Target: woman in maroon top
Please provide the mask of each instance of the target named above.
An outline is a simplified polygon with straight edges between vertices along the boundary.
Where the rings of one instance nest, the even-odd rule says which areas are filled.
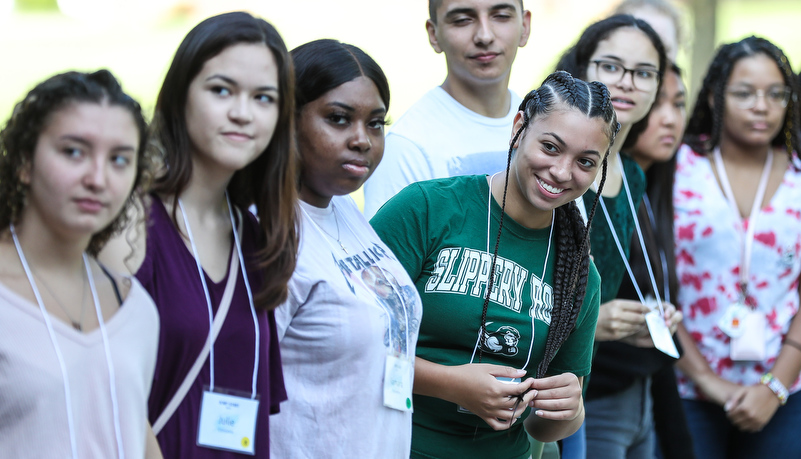
[[[157,179],[151,199],[140,207],[148,212],[147,227],[140,217],[138,227],[131,228],[103,254],[109,263],[134,273],[156,302],[162,323],[156,371],[149,403],[149,415],[165,458],[233,458],[248,454],[269,457],[269,416],[286,399],[272,309],[286,299],[286,285],[294,269],[297,240],[295,232],[295,153],[293,147],[293,70],[285,45],[275,29],[265,21],[241,12],[215,16],[198,24],[182,42],[169,69],[159,95],[153,122],[155,139],[163,159],[163,175]],[[217,317],[225,319],[207,357],[204,347]],[[255,204],[258,222],[246,209]],[[230,277],[233,296],[224,294]]]

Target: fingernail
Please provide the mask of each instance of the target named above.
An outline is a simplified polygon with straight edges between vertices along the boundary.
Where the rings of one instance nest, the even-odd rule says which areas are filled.
[[[544,413],[542,410],[537,410],[536,412],[535,410],[535,415],[539,417],[542,417]]]

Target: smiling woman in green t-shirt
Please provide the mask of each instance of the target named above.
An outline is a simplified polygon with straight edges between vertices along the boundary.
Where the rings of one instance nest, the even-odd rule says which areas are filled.
[[[583,423],[582,378],[588,374],[599,304],[599,276],[590,259],[586,228],[574,200],[587,191],[601,167],[605,178],[606,158],[618,127],[607,89],[602,83],[587,83],[557,71],[524,98],[514,122],[507,169],[492,176],[467,176],[416,183],[403,190],[377,213],[370,223],[411,275],[423,300],[423,313],[415,365],[412,457],[482,457],[528,458],[529,445],[518,418],[526,417],[527,432],[540,441],[554,441],[572,433]]]

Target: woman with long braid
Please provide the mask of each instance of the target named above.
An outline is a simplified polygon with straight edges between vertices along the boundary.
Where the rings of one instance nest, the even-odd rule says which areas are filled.
[[[574,199],[583,194],[606,164],[609,149],[619,128],[608,91],[602,83],[585,83],[562,71],[550,75],[539,89],[526,95],[515,118],[506,170],[490,176],[457,177],[412,184],[383,206],[370,223],[408,271],[423,300],[424,314],[419,337],[415,367],[412,457],[481,457],[528,458],[530,447],[519,418],[526,417],[526,428],[537,440],[552,441],[573,433],[583,421],[582,378],[588,374],[599,301],[599,276],[589,258],[587,231]]]
[[[680,287],[677,303],[684,313],[686,330],[681,327],[678,335],[686,353],[678,363],[678,382],[698,458],[801,457],[801,436],[797,435],[801,419],[801,379],[801,321],[798,317],[801,270],[801,166],[797,154],[799,150],[799,85],[784,53],[767,40],[753,36],[721,47],[710,65],[685,135],[686,146],[679,151],[673,196],[675,213],[676,266]]]

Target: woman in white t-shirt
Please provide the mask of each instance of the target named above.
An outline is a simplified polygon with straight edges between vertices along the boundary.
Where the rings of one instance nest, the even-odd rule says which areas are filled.
[[[383,156],[385,119],[389,103],[389,88],[384,74],[374,60],[358,48],[332,40],[315,40],[291,51],[296,71],[297,140],[302,164],[299,185],[301,217],[300,244],[297,267],[289,284],[289,300],[275,311],[288,399],[271,422],[271,454],[276,458],[356,457],[371,458],[409,458],[411,437],[411,384],[416,341],[422,311],[419,296],[403,267],[370,226],[348,194],[358,189],[375,169]]]
[[[145,153],[147,129],[139,104],[125,94],[112,74],[105,70],[92,73],[67,72],[42,81],[18,104],[0,136],[0,446],[3,457],[26,458],[123,458],[162,457],[147,421],[147,400],[155,366],[159,327],[158,315],[152,300],[135,279],[111,273],[93,258],[113,233],[124,225],[126,212],[146,175]]]

